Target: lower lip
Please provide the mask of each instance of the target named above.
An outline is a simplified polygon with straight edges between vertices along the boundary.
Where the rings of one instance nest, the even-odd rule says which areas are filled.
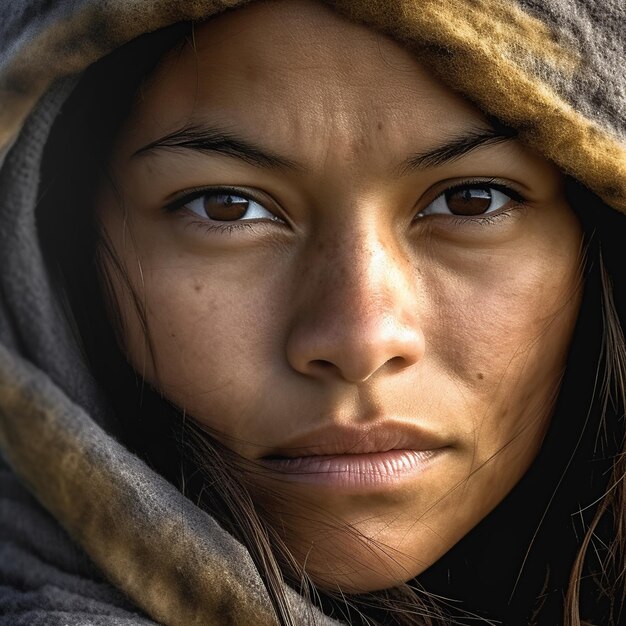
[[[411,450],[392,450],[384,452],[361,454],[325,455],[279,459],[264,459],[262,465],[276,473],[276,478],[312,485],[324,485],[336,488],[361,489],[393,486],[415,478],[427,470],[436,458],[440,456],[444,448],[432,450],[419,451]]]

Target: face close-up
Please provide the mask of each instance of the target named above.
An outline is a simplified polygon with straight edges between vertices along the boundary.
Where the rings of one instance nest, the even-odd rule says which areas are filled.
[[[129,361],[164,396],[250,464],[251,493],[310,576],[320,587],[355,592],[388,588],[424,572],[495,508],[528,470],[540,448],[551,417],[580,304],[581,226],[566,201],[561,171],[432,75],[415,54],[390,38],[347,20],[321,4],[304,1],[255,3],[196,26],[192,40],[168,54],[142,86],[117,137],[109,165],[110,179],[101,180],[96,212],[145,312],[147,336],[125,279],[110,266],[125,334],[122,342]]]

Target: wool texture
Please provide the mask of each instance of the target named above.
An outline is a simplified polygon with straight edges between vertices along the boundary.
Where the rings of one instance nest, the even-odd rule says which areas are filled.
[[[0,625],[39,624],[140,626],[157,623],[178,626],[209,624],[276,624],[261,580],[246,550],[209,516],[119,443],[112,434],[110,409],[86,367],[44,262],[35,222],[42,154],[52,125],[83,69],[136,36],[180,21],[201,20],[246,4],[247,0],[4,0],[0,5],[0,449],[5,465],[0,466]],[[324,0],[342,14],[401,41],[438,77],[490,115],[514,129],[523,140],[618,210],[626,213],[626,4],[620,0]],[[299,625],[336,624],[293,590],[287,592]]]

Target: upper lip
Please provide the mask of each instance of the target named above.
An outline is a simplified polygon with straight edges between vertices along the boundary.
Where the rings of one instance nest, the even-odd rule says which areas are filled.
[[[326,455],[367,454],[385,452],[391,450],[407,450],[422,451],[438,449],[447,446],[440,436],[405,422],[386,420],[372,425],[342,425],[332,424],[319,429],[293,438],[274,448],[263,458],[267,459],[280,457],[291,458]]]

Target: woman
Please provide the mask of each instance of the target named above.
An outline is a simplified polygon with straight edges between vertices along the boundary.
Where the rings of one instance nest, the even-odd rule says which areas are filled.
[[[39,519],[19,534],[14,505],[3,574],[9,623],[85,623],[100,614],[103,623],[144,623],[133,604],[161,623],[395,623],[618,624],[623,617],[623,373],[619,240],[626,203],[620,89],[593,83],[614,57],[581,59],[568,42],[580,29],[555,8],[542,14],[500,4],[452,12],[446,3],[337,6],[357,22],[323,5],[303,0],[254,3],[194,25],[182,22],[130,42],[88,69],[72,93],[67,81],[53,85],[29,119],[3,170],[3,221],[14,229],[3,258],[2,446],[8,463],[111,582],[133,601],[115,596],[89,562],[68,565],[70,547]],[[173,22],[210,17],[215,8],[173,9],[131,21],[131,9],[109,10],[105,29],[101,15],[80,14],[42,35],[50,44],[98,23],[107,47]],[[28,76],[23,60],[6,70],[7,129],[27,111],[28,90],[17,91],[13,71]],[[620,13],[608,6],[606,28],[616,25]],[[85,49],[82,64],[103,54]],[[30,61],[34,85],[42,67]]]

